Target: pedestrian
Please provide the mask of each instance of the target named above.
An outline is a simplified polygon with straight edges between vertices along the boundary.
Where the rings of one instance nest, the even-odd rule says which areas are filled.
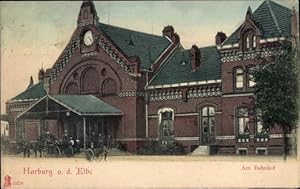
[[[107,158],[107,148],[108,147],[104,146],[104,150],[103,153],[105,162]]]
[[[109,134],[107,139],[108,143],[107,145],[109,150],[110,149],[112,148],[112,138]]]
[[[29,141],[26,141],[24,144],[24,158],[26,158],[26,153],[27,155],[28,159],[30,156],[30,145],[31,145]]]
[[[80,140],[78,139],[76,139],[75,142],[76,153],[80,153]]]
[[[36,140],[38,141],[34,144],[34,148],[33,148],[35,155],[35,159],[37,156],[38,147],[39,139]]]

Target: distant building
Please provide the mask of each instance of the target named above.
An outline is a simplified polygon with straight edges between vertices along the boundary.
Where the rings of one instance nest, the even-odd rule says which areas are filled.
[[[48,131],[60,138],[65,132],[70,136],[85,141],[84,148],[90,143],[93,132],[112,137],[114,141],[122,143],[128,151],[134,152],[149,140],[158,140],[162,141],[171,137],[187,148],[194,149],[199,146],[214,147],[219,154],[282,154],[283,135],[279,129],[269,131],[263,129],[262,124],[253,113],[250,98],[253,94],[253,88],[255,84],[249,71],[253,66],[259,63],[258,57],[262,57],[268,61],[280,50],[280,41],[297,36],[297,13],[273,1],[265,0],[253,13],[249,6],[243,22],[233,33],[228,36],[222,32],[218,32],[215,38],[216,45],[208,47],[198,48],[195,44],[189,49],[184,49],[180,43],[180,38],[172,26],[166,26],[162,31],[162,36],[158,36],[104,24],[99,21],[93,1],[84,1],[81,6],[77,21],[77,25],[68,44],[51,68],[38,72],[39,81],[36,85],[31,83],[25,91],[7,102],[7,111],[9,116],[11,148],[15,146],[16,140],[24,138],[34,141],[43,132]]]
[[[9,135],[9,125],[8,121],[2,121],[1,119],[1,136],[3,136],[8,137]]]
[[[1,137],[7,137],[8,139],[9,135],[9,127],[8,116],[3,114],[1,116]]]

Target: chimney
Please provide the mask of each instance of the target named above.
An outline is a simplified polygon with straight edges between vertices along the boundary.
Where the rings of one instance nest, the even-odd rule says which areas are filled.
[[[294,6],[292,11],[291,18],[291,33],[292,37],[296,38],[297,36],[298,38],[297,33],[297,26],[298,28],[297,20],[297,16],[296,11]]]
[[[174,37],[174,33],[175,35],[173,26],[166,26],[165,28],[164,26],[163,32],[162,30],[163,36],[167,36],[168,38],[172,40]]]
[[[28,89],[34,85],[33,78],[31,75],[29,84],[27,88]]]
[[[39,81],[42,81],[44,79],[45,73],[44,69],[42,67],[39,71],[38,76]]]
[[[194,44],[190,50],[190,59],[192,71],[195,71],[200,65],[201,54],[199,48],[195,45]]]
[[[218,45],[222,44],[226,39],[227,38],[226,34],[222,32],[218,32],[215,37],[215,44]]]
[[[50,88],[50,79],[51,67],[50,69],[46,69],[44,76],[44,90],[45,90],[47,94],[49,94]]]

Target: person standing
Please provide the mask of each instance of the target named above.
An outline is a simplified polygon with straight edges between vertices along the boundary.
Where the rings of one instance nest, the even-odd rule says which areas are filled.
[[[107,148],[108,147],[104,146],[103,153],[104,157],[104,161],[106,161],[107,157]]]
[[[112,138],[109,134],[107,138],[107,144],[108,142],[107,146],[109,150],[110,149],[112,148]]]

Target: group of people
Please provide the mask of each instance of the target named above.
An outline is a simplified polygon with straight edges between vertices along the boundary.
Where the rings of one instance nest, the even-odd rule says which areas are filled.
[[[64,136],[62,138],[62,144],[64,149],[65,149],[69,146],[67,145],[71,145],[73,149],[74,153],[80,153],[80,146],[81,148],[80,140],[78,139],[74,140],[72,136],[68,137],[67,133],[65,132]]]
[[[93,144],[95,148],[99,148],[105,146],[109,149],[111,149],[113,140],[112,141],[112,137],[109,135],[105,136],[100,133],[98,135],[94,132],[92,132],[91,139],[91,144]]]
[[[101,150],[103,154],[105,162],[107,158],[107,150],[110,149],[111,149],[112,143],[112,139],[110,135],[106,136],[102,136],[102,135],[100,132],[97,136],[95,132],[92,132],[91,141],[90,146],[88,146],[92,149],[101,149]]]
[[[35,153],[35,157],[37,157],[38,151],[40,155],[41,158],[45,148],[48,148],[55,145],[59,146],[63,149],[67,149],[68,146],[71,145],[74,153],[80,153],[81,143],[82,142],[78,139],[74,140],[72,136],[68,136],[67,132],[65,131],[61,139],[60,143],[57,138],[53,135],[48,132],[44,133],[38,138],[36,143],[30,143],[29,141],[25,141],[23,145],[23,149],[24,157],[30,157],[30,152],[31,148]],[[111,149],[113,140],[111,136],[110,135],[104,136],[100,133],[98,135],[94,132],[92,132],[90,146],[88,146],[89,148],[94,149],[99,149],[103,152],[104,160],[106,160],[107,156],[107,149]]]

